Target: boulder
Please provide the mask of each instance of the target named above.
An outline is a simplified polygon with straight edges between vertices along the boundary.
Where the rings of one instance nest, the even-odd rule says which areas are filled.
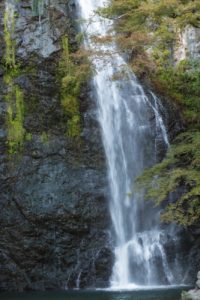
[[[182,300],[199,300],[200,298],[200,290],[191,290],[188,292],[183,292],[182,295]]]
[[[198,279],[196,283],[196,288],[187,292],[184,291],[182,294],[182,300],[199,300],[200,298],[200,270],[197,274],[197,279]]]

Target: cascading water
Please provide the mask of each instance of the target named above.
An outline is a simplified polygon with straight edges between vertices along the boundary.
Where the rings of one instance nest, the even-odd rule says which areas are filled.
[[[93,51],[92,59],[96,70],[93,79],[98,105],[98,115],[107,161],[111,197],[110,204],[110,209],[115,235],[115,263],[113,267],[111,282],[112,287],[125,288],[136,285],[148,285],[171,284],[175,281],[169,266],[163,243],[166,233],[159,228],[159,211],[150,204],[143,201],[143,195],[135,192],[134,187],[134,180],[144,169],[155,163],[156,155],[155,147],[157,138],[161,139],[166,148],[169,144],[165,127],[159,111],[159,100],[150,92],[148,97],[134,75],[130,70],[113,42],[98,44],[94,42],[94,36],[105,37],[113,24],[112,21],[103,18],[94,13],[99,8],[105,5],[105,0],[78,0],[80,17],[86,21],[81,26],[85,36],[85,46]],[[120,76],[119,70],[123,70],[123,76]],[[153,114],[154,122],[150,121]]]

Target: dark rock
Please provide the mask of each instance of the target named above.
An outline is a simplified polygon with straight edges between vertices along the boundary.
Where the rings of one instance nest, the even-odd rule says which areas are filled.
[[[83,88],[80,99],[80,111],[82,122],[82,130],[80,138],[73,139],[66,136],[66,117],[60,105],[60,89],[56,74],[60,55],[61,38],[63,34],[69,34],[71,46],[75,47],[75,24],[72,20],[74,16],[74,5],[72,1],[61,1],[57,0],[52,3],[50,7],[45,9],[41,17],[41,24],[38,16],[33,17],[31,9],[31,1],[19,1],[16,7],[17,16],[15,36],[17,51],[17,58],[20,63],[22,72],[13,82],[23,90],[24,96],[25,114],[24,127],[30,138],[25,140],[22,151],[15,155],[8,155],[6,122],[7,110],[4,97],[6,93],[5,85],[1,84],[3,88],[0,94],[0,122],[2,126],[0,133],[0,182],[1,192],[0,207],[1,211],[0,226],[0,291],[46,290],[96,286],[103,287],[108,285],[113,257],[111,249],[112,245],[109,234],[110,220],[108,205],[108,189],[104,153],[100,135],[100,131],[95,118],[95,103],[87,85]],[[3,43],[0,48],[3,49]]]

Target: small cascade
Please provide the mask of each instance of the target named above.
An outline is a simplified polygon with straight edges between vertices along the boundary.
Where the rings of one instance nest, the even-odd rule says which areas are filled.
[[[78,289],[79,291],[80,287],[81,277],[82,272],[80,271],[78,274],[76,281],[76,289]]]
[[[155,116],[156,122],[156,135],[159,136],[160,134],[162,141],[166,147],[167,149],[170,146],[168,137],[166,128],[163,121],[162,117],[160,113],[160,108],[163,108],[162,105],[159,100],[155,95],[156,94],[151,93],[152,96],[154,101],[153,105],[151,105],[152,108]]]
[[[152,108],[154,114],[155,120],[156,135],[155,140],[155,162],[159,161],[159,156],[160,148],[162,148],[161,151],[162,149],[161,155],[165,154],[170,145],[169,142],[169,141],[166,128],[163,121],[162,117],[160,113],[160,110],[163,110],[163,107],[161,103],[157,97],[151,91],[152,101],[153,99],[152,103],[147,100],[149,99],[147,98],[146,97],[148,105],[150,103],[150,107]]]
[[[107,163],[110,192],[110,212],[112,220],[115,239],[115,260],[110,284],[114,288],[126,288],[138,285],[152,285],[175,284],[176,280],[173,271],[173,266],[169,264],[165,246],[170,236],[170,230],[160,228],[159,221],[160,211],[153,207],[152,203],[145,202],[143,192],[139,193],[135,191],[134,182],[135,178],[142,173],[144,169],[153,165],[156,160],[156,139],[161,139],[166,150],[169,146],[167,132],[161,115],[159,111],[161,104],[155,95],[151,91],[147,97],[143,88],[120,54],[114,42],[110,42],[102,44],[95,44],[93,36],[106,37],[113,22],[97,15],[94,11],[106,4],[105,0],[77,0],[80,17],[86,21],[80,26],[85,35],[85,46],[94,52],[92,59],[96,71],[93,78],[93,84],[96,94],[98,109],[98,117],[101,128]],[[117,76],[123,68],[125,76]],[[154,123],[150,120],[154,115]]]
[[[41,18],[45,11],[45,6],[46,8],[49,4],[49,0],[32,0],[32,12],[34,16],[38,16],[39,18],[39,22],[41,22]]]

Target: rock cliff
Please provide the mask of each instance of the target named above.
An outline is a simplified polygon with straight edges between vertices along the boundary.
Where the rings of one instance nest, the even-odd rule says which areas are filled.
[[[3,58],[6,52],[10,58],[12,45],[15,52],[15,64],[19,66],[15,75],[10,74],[2,60],[0,68],[0,118],[1,126],[0,137],[1,141],[0,154],[1,213],[0,240],[0,291],[12,291],[35,290],[101,286],[107,285],[112,263],[111,244],[108,230],[110,221],[107,198],[108,194],[104,154],[99,129],[96,122],[94,98],[86,85],[82,90],[80,97],[81,133],[77,139],[66,135],[66,124],[67,118],[60,103],[60,85],[57,76],[57,70],[61,53],[61,39],[63,35],[69,35],[72,52],[77,46],[75,40],[76,31],[75,14],[75,4],[71,1],[39,1],[35,0],[21,1],[6,0],[1,2],[0,17],[0,32],[1,38],[0,53]],[[12,135],[12,128],[21,133],[17,137]],[[11,99],[10,93],[13,89],[17,95]],[[9,119],[9,111],[12,107],[12,120]],[[17,142],[20,147],[14,147]]]
[[[196,28],[190,25],[187,25],[183,30],[179,30],[178,35],[177,33],[176,44],[174,54],[174,59],[176,63],[186,59],[198,60],[200,57],[200,28]]]

